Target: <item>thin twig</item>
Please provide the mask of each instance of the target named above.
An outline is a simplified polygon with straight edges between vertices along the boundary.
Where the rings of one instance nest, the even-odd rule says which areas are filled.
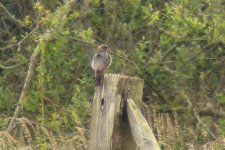
[[[177,71],[173,70],[166,66],[162,67],[160,67],[166,71],[169,71],[167,72],[173,73],[186,78],[193,78],[191,77],[190,77]]]
[[[17,43],[18,47],[18,50],[16,51],[20,51],[21,47],[21,45],[24,41],[30,37],[31,34],[32,36],[32,33],[36,30],[36,26],[30,33],[25,36],[22,40]]]
[[[200,108],[198,112],[199,112],[200,115],[207,115],[219,117],[225,118],[225,112],[223,111],[212,108]]]
[[[21,44],[31,36],[29,35],[33,35],[31,34],[35,31],[36,27],[31,31],[31,32],[26,35],[23,39],[18,42],[17,43],[8,45],[4,47],[0,48],[0,50],[5,50],[9,48],[12,48],[14,46],[18,46],[17,52],[18,51],[22,50],[21,49]]]
[[[197,111],[195,110],[197,109],[193,109],[193,111],[194,115],[198,122],[199,123],[203,126],[210,135],[215,139],[216,139],[216,137],[211,131],[203,122],[200,117]]]
[[[140,2],[140,0],[139,0],[137,5],[136,6],[132,15],[131,18],[129,26],[129,31],[130,37],[129,35],[130,44],[132,42],[131,39],[132,39],[131,30],[132,24],[135,16],[138,8],[139,8]]]
[[[195,108],[193,108],[193,105],[190,99],[186,99],[190,107],[194,109],[192,109],[193,111],[194,117],[197,119],[198,123],[202,125],[211,136],[215,139],[216,139],[216,137],[211,131],[203,122],[200,117],[198,112],[197,112]]]
[[[11,133],[15,125],[15,118],[18,118],[20,116],[22,109],[22,105],[21,105],[28,92],[32,79],[33,78],[36,67],[37,59],[39,55],[39,45],[34,51],[31,57],[30,62],[30,63],[27,75],[25,81],[21,94],[19,99],[18,104],[15,111],[12,119],[7,129],[7,132]]]
[[[23,62],[23,63],[11,66],[5,66],[0,64],[0,68],[5,69],[10,69],[18,67],[26,63],[27,62],[29,62],[27,61],[25,62]]]
[[[162,61],[164,61],[169,54],[175,50],[176,50],[177,47],[181,44],[182,44],[183,41],[181,42],[176,43],[170,47],[162,58],[161,62]]]
[[[125,60],[125,61],[130,63],[134,65],[135,69],[137,70],[140,75],[141,73],[141,71],[139,67],[135,62],[136,61],[133,61],[125,57],[112,52],[113,51],[109,50],[110,53],[115,56],[123,60]]]
[[[22,103],[27,95],[31,84],[32,83],[32,79],[34,75],[34,73],[36,69],[38,58],[40,51],[40,44],[38,44],[31,56],[28,72],[26,77],[25,80],[21,94],[19,99],[18,104],[16,108],[12,119],[7,129],[7,132],[12,133],[14,126],[15,128],[15,124],[16,118],[18,118],[19,117],[22,111],[23,107],[22,108]],[[50,30],[46,30],[44,36],[43,34],[40,38],[40,40],[50,41],[53,38],[51,32],[48,31]],[[69,6],[71,6],[76,2],[71,0],[66,4]],[[66,13],[70,12],[68,11],[64,12]],[[72,9],[71,7],[70,9]]]
[[[4,10],[11,19],[21,25],[21,26],[26,27],[26,25],[25,25],[20,21],[16,19],[15,18],[5,7],[2,3],[0,3],[0,7]]]

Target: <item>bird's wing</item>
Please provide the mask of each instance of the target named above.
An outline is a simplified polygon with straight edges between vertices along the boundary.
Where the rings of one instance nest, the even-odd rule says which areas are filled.
[[[106,69],[109,65],[111,61],[110,58],[111,60],[111,58],[108,53],[104,54],[96,54],[93,58],[92,64],[91,65],[93,70],[97,70],[100,71]]]

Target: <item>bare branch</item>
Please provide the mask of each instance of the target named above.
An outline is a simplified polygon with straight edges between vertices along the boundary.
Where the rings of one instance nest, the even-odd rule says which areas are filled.
[[[19,99],[18,104],[15,111],[12,119],[7,129],[7,132],[11,133],[12,132],[15,125],[16,118],[18,118],[19,117],[21,113],[23,108],[21,104],[27,95],[31,84],[32,83],[32,79],[34,75],[35,69],[36,71],[36,66],[38,59],[38,58],[40,51],[40,46],[41,42],[46,41],[48,41],[52,39],[53,37],[51,32],[49,31],[51,30],[46,30],[44,35],[41,36],[39,40],[41,40],[38,42],[40,42],[35,49],[31,56],[28,72],[26,77],[25,80],[21,94]],[[66,10],[68,11],[64,11],[61,13],[65,13],[65,14],[69,12],[69,10],[71,10],[73,5],[75,4],[75,1],[72,0],[68,2],[67,5],[70,9]],[[24,41],[26,38],[25,36]],[[60,8],[59,10],[61,10]]]
[[[214,116],[221,117],[225,118],[225,112],[224,111],[216,110],[218,109],[208,108],[202,108],[198,111],[199,113],[199,115],[209,115]]]
[[[36,67],[37,59],[39,55],[39,45],[34,51],[31,57],[30,62],[30,63],[27,75],[25,81],[21,94],[19,99],[18,104],[15,111],[12,119],[7,129],[8,132],[11,133],[13,128],[14,128],[15,124],[15,118],[18,118],[20,115],[22,110],[22,106],[21,104],[24,99],[26,96],[28,92],[28,90],[30,86],[32,79],[33,78]]]
[[[1,2],[0,4],[0,8],[2,8],[11,19],[15,22],[19,24],[24,27],[26,27],[26,25],[25,25],[20,21],[15,18],[5,7]]]
[[[195,110],[197,109],[193,109],[193,111],[194,115],[198,122],[198,123],[202,125],[213,138],[216,139],[216,137],[208,127],[204,124],[199,115],[197,111]]]
[[[23,63],[11,66],[5,66],[1,64],[0,63],[0,68],[5,69],[10,69],[18,67],[26,63],[28,61],[24,62]]]
[[[181,44],[183,43],[181,41],[180,43],[176,43],[169,48],[163,57],[161,61],[164,61],[169,54],[175,50],[176,50],[177,47]]]

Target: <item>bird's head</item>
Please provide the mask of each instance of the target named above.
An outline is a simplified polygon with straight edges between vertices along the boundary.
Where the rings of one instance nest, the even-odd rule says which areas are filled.
[[[102,44],[98,46],[98,51],[100,52],[104,52],[108,50],[108,46],[106,44]]]

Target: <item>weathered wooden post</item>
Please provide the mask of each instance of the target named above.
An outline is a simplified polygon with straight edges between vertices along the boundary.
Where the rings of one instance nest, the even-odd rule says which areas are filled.
[[[136,105],[132,99],[128,99],[127,102],[127,111],[129,122],[129,124],[131,128],[132,134],[135,140],[138,147],[139,148],[142,150],[147,150],[151,149],[154,150],[158,150],[160,149],[158,144],[150,127],[149,127],[147,122]]]
[[[128,122],[127,109],[127,103],[127,99],[131,99],[135,104],[134,108],[140,108],[142,99],[143,88],[144,82],[141,78],[135,78],[122,75],[106,74],[104,80],[103,86],[95,86],[95,93],[93,102],[92,107],[92,114],[90,130],[90,135],[88,149],[91,150],[132,150],[141,149],[140,145],[137,140],[142,138],[135,138],[132,136],[139,136],[136,132],[139,130],[132,130],[132,132],[130,127],[129,122],[131,123],[130,118]],[[149,150],[156,148],[154,147],[149,147]],[[131,127],[135,128],[137,124]],[[153,143],[155,143],[155,138]]]

